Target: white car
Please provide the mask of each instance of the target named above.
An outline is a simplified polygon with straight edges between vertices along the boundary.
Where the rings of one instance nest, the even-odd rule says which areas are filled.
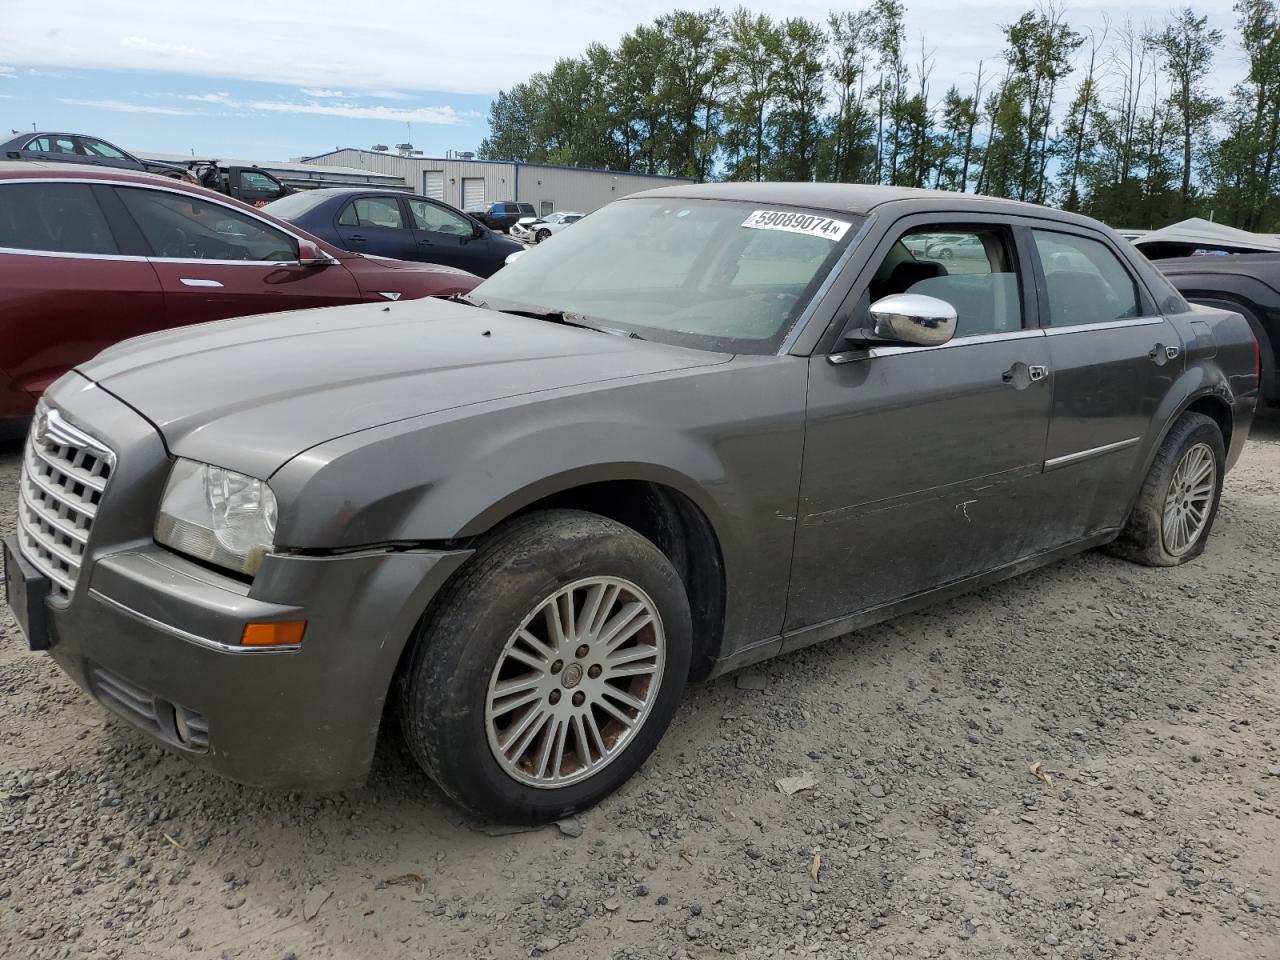
[[[585,214],[574,212],[558,212],[527,222],[528,218],[520,220],[511,230],[511,235],[526,242],[532,242],[539,243],[573,223],[581,219]]]

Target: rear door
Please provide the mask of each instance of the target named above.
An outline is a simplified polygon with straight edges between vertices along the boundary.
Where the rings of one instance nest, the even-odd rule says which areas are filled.
[[[158,277],[141,252],[121,245],[91,184],[57,180],[24,182],[0,182],[0,365],[18,387],[37,397],[55,378],[119,340],[160,329],[165,325],[163,298]]]
[[[1163,317],[1105,236],[1056,224],[1030,231],[1049,346],[1054,404],[1046,450],[1046,485],[1057,506],[1045,520],[1056,541],[1065,542],[1121,525],[1131,500],[1154,415],[1183,368],[1182,341],[1175,327]]]
[[[417,260],[417,242],[406,211],[399,196],[360,196],[349,202],[339,213],[336,229],[344,248],[355,252],[406,260]]]
[[[478,231],[472,221],[444,205],[419,198],[405,198],[413,225],[416,249],[415,259],[457,267],[484,276],[492,272],[491,257],[487,236],[477,236]]]
[[[1044,507],[1040,483],[1051,404],[1046,337],[1037,324],[1038,303],[1028,256],[1006,219],[984,217],[955,222],[913,216],[887,234],[871,263],[875,270],[850,293],[851,310],[860,310],[887,295],[910,292],[944,299],[958,311],[957,331],[951,342],[935,347],[883,345],[812,356],[802,482],[786,628],[790,632],[881,606],[1038,554],[1043,546],[1036,521]],[[928,258],[943,236],[967,238],[964,257]]]
[[[170,326],[191,324],[237,316],[356,302],[362,299],[353,276],[341,265],[315,266],[299,264],[297,240],[272,224],[235,208],[184,192],[142,187],[115,187],[113,193],[146,241],[152,265],[164,291],[166,323]]]

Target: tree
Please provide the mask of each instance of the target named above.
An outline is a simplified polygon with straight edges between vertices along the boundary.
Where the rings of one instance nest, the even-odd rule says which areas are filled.
[[[729,18],[725,54],[723,142],[728,152],[726,178],[733,180],[761,180],[770,155],[766,124],[774,95],[776,72],[782,41],[779,30],[767,16],[753,14],[740,7]]]
[[[770,173],[772,179],[809,181],[814,179],[817,171],[817,153],[823,130],[821,111],[826,102],[824,64],[818,52],[825,47],[826,35],[820,25],[803,18],[790,18],[780,25],[780,56],[776,77],[774,106],[768,121],[775,147]]]
[[[1207,16],[1196,16],[1190,7],[1186,7],[1149,38],[1160,57],[1172,84],[1170,100],[1177,116],[1182,145],[1180,200],[1180,216],[1184,218],[1190,214],[1192,193],[1193,146],[1207,137],[1211,120],[1223,105],[1221,99],[1210,96],[1205,89],[1205,81],[1212,67],[1214,54],[1223,41],[1221,30],[1209,27]]]
[[[827,157],[824,166],[827,177],[838,182],[861,182],[873,174],[874,156],[870,142],[875,123],[866,106],[866,85],[869,47],[874,37],[874,23],[870,9],[857,12],[831,13],[828,19],[828,32],[830,43],[826,66],[834,88],[835,110],[827,143]]]

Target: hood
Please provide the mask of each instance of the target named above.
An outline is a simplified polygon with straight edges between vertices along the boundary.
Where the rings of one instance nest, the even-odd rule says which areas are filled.
[[[76,369],[149,419],[161,431],[171,452],[266,478],[297,454],[326,440],[400,420],[515,396],[722,362],[728,356],[658,344],[427,298],[390,304],[363,304],[241,318],[151,334],[118,344]]]

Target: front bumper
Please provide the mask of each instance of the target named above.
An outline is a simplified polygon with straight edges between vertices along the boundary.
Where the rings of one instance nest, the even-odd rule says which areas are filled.
[[[59,665],[94,698],[152,738],[207,769],[245,784],[290,789],[339,789],[362,783],[369,769],[387,693],[402,651],[433,594],[469,555],[468,551],[374,550],[330,556],[270,555],[251,584],[223,575],[157,546],[149,535],[169,461],[155,429],[125,405],[79,378],[72,388],[51,390],[52,401],[79,427],[112,445],[120,460],[101,501],[79,577],[69,599],[47,601],[49,651]],[[245,623],[306,619],[302,644],[288,648],[254,648],[239,645]]]

